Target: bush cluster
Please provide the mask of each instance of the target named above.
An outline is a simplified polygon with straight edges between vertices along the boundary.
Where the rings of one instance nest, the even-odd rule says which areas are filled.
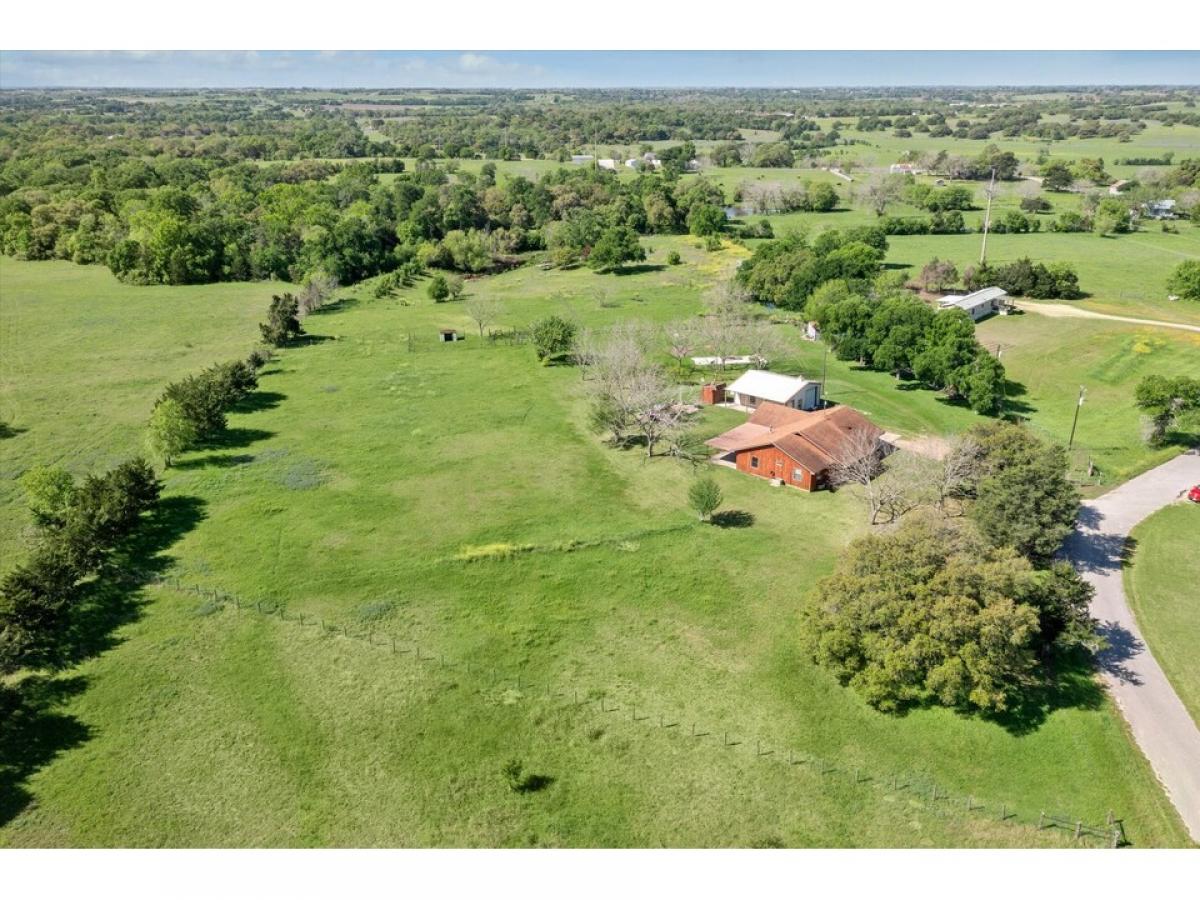
[[[1077,299],[1083,296],[1075,269],[1067,263],[1034,263],[1026,257],[1007,264],[995,265],[986,263],[966,271],[964,277],[967,286],[971,291],[991,286],[999,286],[1011,295],[1031,297],[1037,299]]]
[[[110,556],[136,528],[143,513],[152,508],[159,498],[160,484],[147,461],[136,457],[101,475],[88,475],[79,485],[63,468],[38,468],[27,471],[20,481],[39,529],[29,557],[10,571],[0,582],[0,676],[21,668],[53,664],[67,639],[66,626],[82,598],[81,582],[101,570]]]
[[[267,355],[256,351],[245,361],[235,361],[211,366],[197,375],[191,375],[168,385],[156,402],[148,424],[146,448],[168,468],[178,455],[196,444],[216,438],[227,426],[226,413],[257,388],[257,369],[266,363]]]

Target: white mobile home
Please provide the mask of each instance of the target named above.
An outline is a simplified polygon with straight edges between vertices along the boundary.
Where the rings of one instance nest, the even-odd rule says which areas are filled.
[[[963,310],[976,322],[990,315],[1007,310],[1007,293],[1004,289],[997,287],[987,287],[966,295],[949,295],[941,298],[938,303],[940,309],[958,308]]]

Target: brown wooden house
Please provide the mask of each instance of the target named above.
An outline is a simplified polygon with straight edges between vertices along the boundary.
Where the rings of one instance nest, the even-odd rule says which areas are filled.
[[[883,431],[854,409],[839,406],[817,411],[802,411],[772,402],[762,402],[746,422],[705,443],[718,451],[713,461],[762,478],[775,479],[810,492],[828,484],[829,469],[866,443],[873,443],[880,454],[888,449],[881,440]]]

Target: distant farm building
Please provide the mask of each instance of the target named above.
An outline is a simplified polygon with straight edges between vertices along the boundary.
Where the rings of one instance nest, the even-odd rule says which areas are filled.
[[[455,342],[461,339],[461,337],[455,329],[441,329],[439,332],[439,341],[444,342]]]
[[[753,369],[744,373],[729,386],[726,393],[731,396],[733,405],[752,411],[765,402],[799,410],[813,410],[819,408],[821,401],[821,386],[819,382],[812,382],[800,377],[793,377],[757,369]]]
[[[828,485],[831,471],[837,464],[849,462],[856,454],[886,455],[892,448],[883,439],[884,432],[854,409],[842,406],[816,411],[805,411],[768,401],[761,403],[745,423],[707,441],[707,445],[718,451],[711,462],[735,468],[745,473],[809,491]]]
[[[1143,204],[1143,214],[1150,219],[1173,219],[1177,217],[1176,208],[1176,201],[1173,199],[1164,199]]]
[[[632,158],[625,161],[625,166],[631,168],[660,168],[662,163],[653,152],[648,152],[637,158]]]
[[[598,167],[612,171],[616,171],[618,167],[618,161],[611,158],[602,158],[597,161]]]
[[[889,168],[890,174],[909,174],[911,175],[922,174],[923,170],[919,168],[916,164],[910,163],[894,163]]]
[[[940,309],[958,308],[963,310],[976,322],[990,315],[997,313],[1006,313],[1008,308],[1007,293],[1004,289],[997,287],[987,287],[966,295],[950,295],[940,298],[938,304]]]
[[[592,162],[594,159],[594,155],[584,154],[577,154],[571,156],[571,162],[575,164],[583,164]]]

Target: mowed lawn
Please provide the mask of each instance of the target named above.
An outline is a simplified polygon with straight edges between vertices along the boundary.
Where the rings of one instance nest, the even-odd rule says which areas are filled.
[[[184,581],[286,605],[288,614],[399,638],[405,654],[245,611],[217,610],[199,598],[155,587],[108,650],[58,678],[55,726],[39,733],[42,761],[15,785],[26,799],[7,804],[0,842],[8,846],[1051,846],[1071,843],[1067,836],[1028,827],[1042,809],[1098,823],[1113,809],[1138,846],[1184,845],[1182,826],[1095,681],[1080,673],[1022,718],[1000,724],[933,709],[893,718],[873,711],[806,659],[797,645],[797,602],[866,523],[853,492],[800,494],[722,469],[713,472],[743,527],[698,525],[683,500],[694,469],[671,459],[609,449],[585,428],[584,382],[572,367],[540,367],[527,346],[436,345],[437,328],[468,324],[461,304],[434,305],[420,287],[385,301],[360,288],[342,307],[306,320],[315,342],[282,351],[221,445],[190,453],[165,476],[169,527],[158,558]],[[505,326],[560,308],[598,328],[632,316],[664,321],[698,310],[700,292],[736,260],[736,253],[706,255],[680,240],[688,264],[621,276],[523,270],[468,286],[506,297]],[[952,429],[966,413],[923,391],[898,391],[890,378],[830,362],[831,385],[885,419]],[[56,388],[38,402],[73,409],[71,357],[30,346],[25,359]],[[138,307],[117,305],[107,338],[155,355],[154,337],[140,336]],[[500,769],[513,757],[545,780],[543,790],[517,795],[505,785]],[[785,763],[788,751],[824,758],[838,770]],[[242,352],[229,333],[212,347],[211,362]],[[715,432],[732,421],[727,411],[708,410],[700,427]],[[101,413],[111,401],[101,386],[92,396]],[[820,359],[811,346],[796,357],[807,367]],[[932,782],[959,801],[931,800]],[[988,811],[966,814],[967,793]],[[1018,819],[998,822],[1002,802]],[[253,314],[239,332],[253,339]],[[54,333],[76,329],[67,317]]]
[[[1134,529],[1132,539],[1136,541],[1131,564],[1124,571],[1126,593],[1145,638],[1192,717],[1200,724],[1200,592],[1196,589],[1200,581],[1200,505],[1183,502],[1161,510]]]
[[[994,353],[999,347],[1010,382],[1010,411],[1023,415],[1040,434],[1065,446],[1069,442],[1080,386],[1087,388],[1085,402],[1079,413],[1072,455],[1073,465],[1082,470],[1091,459],[1098,469],[1099,483],[1107,488],[1168,459],[1180,450],[1178,445],[1152,449],[1144,442],[1142,416],[1134,403],[1134,391],[1141,378],[1152,373],[1200,377],[1200,334],[1099,320],[1057,319],[1029,313],[993,317],[980,324],[977,333],[980,341]]]

